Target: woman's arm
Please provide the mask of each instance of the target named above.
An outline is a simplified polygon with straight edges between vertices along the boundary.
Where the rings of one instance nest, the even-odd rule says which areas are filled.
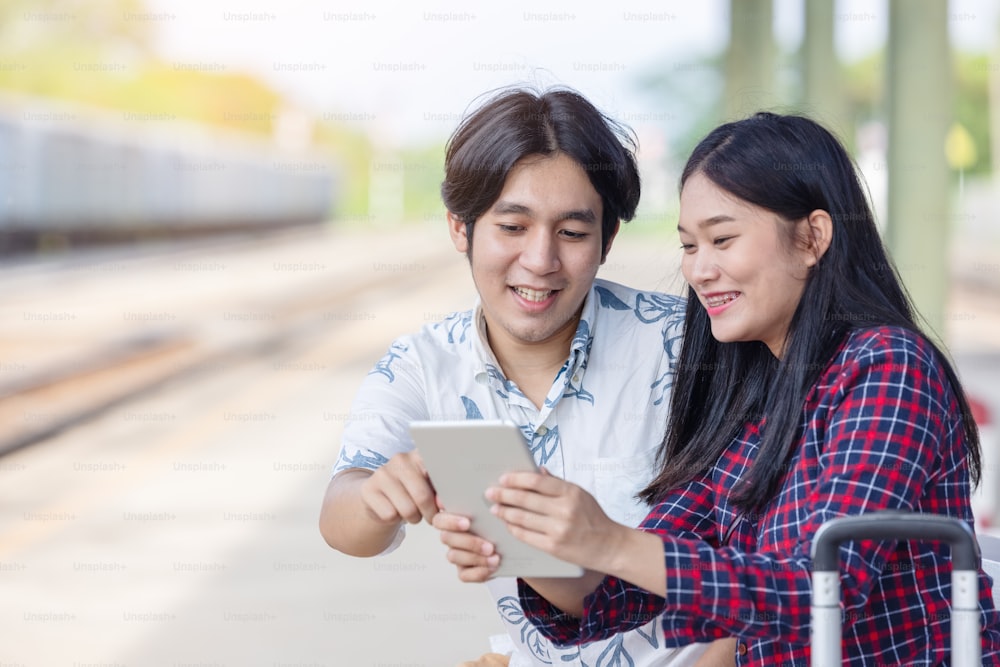
[[[616,523],[607,516],[593,497],[579,486],[543,473],[510,473],[501,477],[501,486],[487,489],[487,498],[497,503],[491,510],[505,522],[509,531],[520,540],[566,561],[574,563],[592,572],[613,575],[660,596],[665,596],[665,572],[662,541],[658,536]],[[577,593],[585,588],[584,595],[592,591],[600,580],[597,576],[585,576],[571,584],[564,579],[526,579],[528,584],[557,607],[576,616],[582,611],[582,596]]]
[[[459,579],[466,582],[485,582],[498,567],[501,558],[495,551],[495,545],[470,532],[470,520],[466,517],[446,512],[439,512],[434,518],[432,523],[440,532],[440,540],[449,547],[445,557],[457,566]],[[579,616],[583,611],[582,599],[594,590],[603,579],[605,574],[587,569],[580,578],[536,578],[530,580],[532,585],[564,612]]]
[[[603,511],[591,495],[578,486],[544,473],[512,473],[501,478],[503,486],[487,490],[487,497],[497,503],[492,511],[504,521],[514,536],[561,559],[583,566],[587,571],[580,578],[529,578],[526,583],[563,612],[576,616],[583,615],[583,598],[594,591],[608,573],[662,596],[665,592],[665,574],[662,543],[659,537],[613,522]],[[444,512],[435,517],[433,525],[441,531],[441,541],[449,547],[447,558],[458,567],[460,580],[474,582],[487,580],[498,565],[500,559],[491,543],[469,532],[471,522],[465,517]]]
[[[580,578],[535,578],[522,580],[559,610],[574,617],[581,617],[584,612],[583,599],[594,591],[605,578],[605,574],[588,569]]]

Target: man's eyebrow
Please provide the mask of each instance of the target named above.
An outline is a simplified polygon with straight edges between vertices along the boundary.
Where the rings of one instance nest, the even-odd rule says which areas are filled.
[[[499,201],[493,208],[494,212],[500,214],[517,214],[530,215],[531,209],[525,205],[509,202]]]
[[[592,224],[597,222],[597,217],[595,212],[589,208],[575,209],[562,212],[556,216],[556,221],[571,220],[575,220]],[[532,209],[525,205],[512,202],[499,201],[493,208],[493,211],[498,214],[532,215]]]
[[[699,228],[703,228],[726,222],[730,222],[735,221],[735,218],[724,214],[720,214],[700,221],[696,224]],[[678,224],[677,229],[681,232],[686,232],[682,225]]]
[[[597,217],[593,210],[588,208],[584,209],[570,210],[558,216],[558,220],[575,220],[589,224],[593,224],[597,222]]]

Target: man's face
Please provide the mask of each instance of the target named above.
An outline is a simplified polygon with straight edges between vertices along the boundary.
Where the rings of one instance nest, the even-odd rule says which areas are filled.
[[[601,223],[602,202],[581,166],[570,157],[557,152],[554,156],[529,156],[519,161],[510,171],[497,202],[475,222],[472,242],[471,263],[473,278],[481,298],[491,344],[497,356],[506,355],[524,345],[567,345],[575,333],[582,305],[602,261]],[[461,253],[470,251],[465,225],[449,213],[449,228],[456,247]]]

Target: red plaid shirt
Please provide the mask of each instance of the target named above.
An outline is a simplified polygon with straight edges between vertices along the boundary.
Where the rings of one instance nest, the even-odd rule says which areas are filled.
[[[969,478],[958,404],[932,349],[917,335],[898,328],[882,327],[852,332],[806,399],[803,414],[803,435],[778,494],[760,515],[742,516],[730,505],[728,494],[756,456],[763,423],[749,423],[708,474],[671,493],[654,508],[641,527],[663,538],[667,597],[662,598],[610,576],[586,600],[582,620],[561,613],[522,582],[518,582],[525,612],[542,633],[560,644],[584,643],[625,631],[659,616],[670,641],[679,645],[731,636],[738,637],[737,664],[808,665],[812,538],[820,525],[831,518],[883,510],[910,510],[959,517],[972,525]],[[845,543],[841,549],[844,662],[853,665],[935,665],[948,663],[951,588],[948,546],[925,542],[862,541]],[[993,606],[989,576],[979,572],[983,665],[1000,664],[1000,616]]]

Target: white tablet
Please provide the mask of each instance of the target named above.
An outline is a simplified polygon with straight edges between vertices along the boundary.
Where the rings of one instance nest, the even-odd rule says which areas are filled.
[[[536,471],[537,467],[519,428],[511,422],[483,420],[459,421],[418,421],[411,423],[410,432],[442,506],[448,511],[471,518],[471,531],[493,543],[501,558],[498,569],[493,576],[542,577],[577,577],[583,575],[583,569],[576,565],[565,562],[520,541],[508,532],[502,521],[488,511],[492,504],[484,495],[487,488],[495,485],[502,473],[518,471]]]

